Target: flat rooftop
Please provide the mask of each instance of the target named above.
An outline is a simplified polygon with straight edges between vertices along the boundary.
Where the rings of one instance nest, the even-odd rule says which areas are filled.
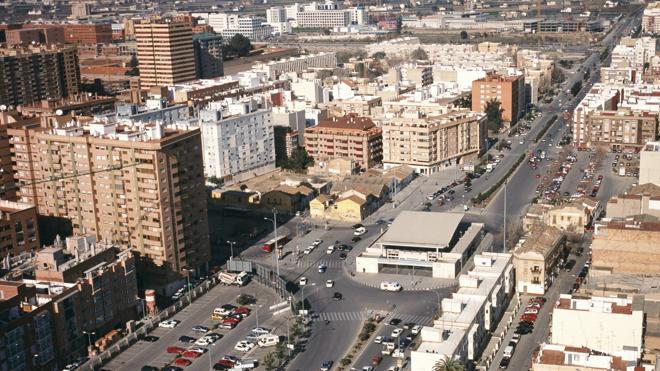
[[[394,221],[389,229],[383,236],[379,242],[384,245],[401,245],[433,248],[449,246],[458,227],[464,217],[463,213],[420,212],[418,211],[403,211]]]

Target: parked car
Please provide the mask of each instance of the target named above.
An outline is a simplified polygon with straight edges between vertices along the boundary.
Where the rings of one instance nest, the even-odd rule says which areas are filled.
[[[180,321],[172,319],[168,320],[167,320],[160,322],[158,326],[162,328],[175,328],[180,322]]]
[[[188,343],[193,343],[198,339],[188,336],[183,335],[185,336],[180,336],[178,340],[179,342]]]
[[[184,358],[177,358],[174,362],[175,365],[180,366],[186,367],[193,363],[192,362],[192,361],[188,359]]]
[[[255,344],[251,342],[245,340],[241,340],[243,341],[239,341],[235,346],[234,349],[238,351],[246,352],[250,350],[255,347]]]
[[[168,353],[175,354],[181,354],[185,352],[186,350],[183,348],[175,346],[170,346],[166,348],[166,352]]]
[[[200,332],[205,333],[210,331],[210,329],[208,327],[200,325],[196,325],[192,327],[192,330],[196,332]]]

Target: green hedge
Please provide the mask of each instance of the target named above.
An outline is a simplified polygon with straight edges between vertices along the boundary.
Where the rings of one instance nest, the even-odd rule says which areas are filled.
[[[537,143],[539,142],[548,130],[552,124],[556,121],[558,115],[554,114],[551,119],[550,119],[546,125],[536,137],[534,142]]]
[[[522,153],[512,168],[510,168],[508,172],[498,182],[492,186],[486,191],[484,193],[480,193],[475,197],[471,200],[473,204],[477,204],[482,202],[490,197],[494,193],[498,190],[500,186],[504,184],[504,183],[518,167],[524,160],[526,155]]]

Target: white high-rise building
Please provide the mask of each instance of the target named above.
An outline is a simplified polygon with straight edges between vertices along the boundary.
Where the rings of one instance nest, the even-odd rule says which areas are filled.
[[[644,33],[655,34],[660,34],[660,1],[653,2],[655,3],[650,3],[644,11],[642,19],[642,30]]]
[[[273,30],[271,26],[265,24],[262,18],[254,17],[244,17],[236,14],[218,13],[209,13],[207,17],[206,17],[208,25],[217,33],[222,35],[227,40],[231,39],[236,34],[240,34],[251,40],[260,40],[271,36]]]
[[[254,177],[275,169],[275,154],[274,133],[271,109],[258,108],[256,101],[250,100],[234,102],[230,101],[213,102],[200,112],[199,124],[201,129],[204,161],[204,172],[207,177],[216,177],[230,183],[240,181]]]
[[[272,7],[268,9],[267,8],[266,15],[267,23],[271,24],[274,23],[279,23],[286,22],[287,20],[287,12],[285,8],[281,7]]]

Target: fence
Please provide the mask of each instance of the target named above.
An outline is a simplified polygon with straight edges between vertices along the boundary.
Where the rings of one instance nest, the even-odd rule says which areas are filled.
[[[113,344],[106,350],[93,357],[79,368],[80,370],[87,371],[94,370],[105,364],[153,330],[162,321],[172,316],[193,302],[195,299],[209,291],[220,282],[214,275],[212,278],[205,281],[200,285],[191,290],[190,295],[185,295],[179,300],[169,307],[155,315],[144,319],[140,322],[141,326],[134,331],[130,332]]]

